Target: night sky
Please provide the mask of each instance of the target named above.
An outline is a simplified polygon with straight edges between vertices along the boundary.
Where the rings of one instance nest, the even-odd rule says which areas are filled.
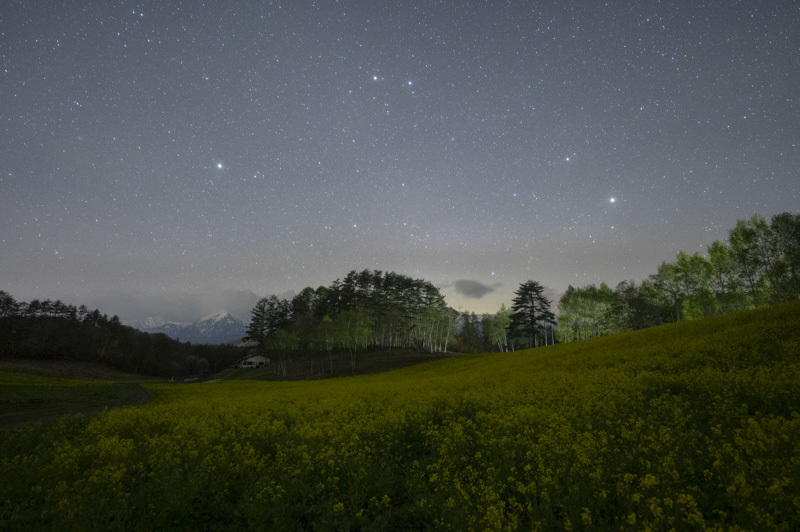
[[[354,268],[393,271],[435,283],[453,308],[494,313],[524,280],[537,280],[556,298],[567,286],[645,278],[679,251],[702,252],[742,219],[800,209],[800,3],[792,1],[531,2],[337,1],[312,2],[3,2],[0,18],[0,286],[21,301],[46,298],[93,306],[127,320],[157,315],[187,320],[224,307],[246,313],[255,295],[290,295],[306,286],[328,285]]]

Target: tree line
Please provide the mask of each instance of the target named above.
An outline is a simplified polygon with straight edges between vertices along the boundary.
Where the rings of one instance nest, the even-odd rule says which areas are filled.
[[[534,281],[523,282],[517,291],[511,308],[502,307],[497,313],[478,316],[473,313],[460,313],[456,347],[465,352],[504,351],[586,339],[674,322],[767,306],[800,298],[800,214],[782,213],[772,217],[769,222],[759,215],[738,222],[729,232],[727,241],[714,241],[707,249],[707,254],[678,252],[675,261],[662,263],[655,272],[638,284],[632,280],[620,282],[613,290],[605,283],[580,287],[569,286],[558,302],[556,318],[540,285]]]
[[[447,307],[439,290],[429,282],[396,273],[365,269],[361,272],[351,271],[342,279],[336,279],[330,286],[306,287],[290,300],[271,296],[260,299],[252,310],[250,323],[247,329],[247,339],[257,343],[259,350],[275,356],[278,373],[286,376],[290,359],[301,353],[312,353],[317,356],[312,362],[319,372],[333,371],[333,351],[346,351],[349,355],[351,367],[355,368],[359,354],[370,348],[385,349],[411,349],[433,353],[444,352],[455,336],[456,312]]]
[[[529,279],[518,287],[510,308],[503,305],[497,313],[480,315],[450,309],[438,289],[429,282],[393,272],[374,270],[352,271],[328,286],[306,287],[290,300],[273,296],[260,299],[252,310],[246,337],[274,361],[275,372],[286,377],[289,366],[301,354],[311,359],[311,374],[333,373],[334,353],[346,353],[351,367],[355,368],[359,359],[368,349],[409,349],[428,353],[506,351],[585,339],[678,321],[755,308],[800,298],[800,214],[782,213],[767,221],[758,215],[737,222],[725,242],[717,241],[708,246],[706,255],[679,252],[674,262],[663,262],[654,273],[639,283],[625,280],[612,289],[606,284],[569,287],[559,300],[557,318],[541,284]],[[49,300],[16,301],[10,294],[0,290],[0,356],[76,359],[107,363],[122,370],[164,376],[195,374],[228,366],[241,357],[242,351],[232,346],[209,346],[182,344],[162,334],[150,334],[122,325],[118,316],[109,317],[98,310]]]
[[[31,359],[66,359],[106,364],[124,371],[156,376],[173,377],[196,375],[227,367],[242,356],[242,350],[233,346],[216,346],[184,344],[161,334],[146,333],[122,324],[118,316],[109,317],[97,309],[90,310],[84,305],[76,306],[57,301],[35,299],[29,302],[19,302],[9,293],[0,290],[0,357]]]
[[[564,342],[589,338],[673,322],[717,315],[800,299],[800,214],[783,213],[773,216],[769,222],[758,214],[747,220],[739,220],[729,232],[727,242],[716,241],[707,247],[707,256],[679,252],[674,261],[662,263],[654,273],[637,285],[634,281],[622,281],[613,290],[603,282],[600,286],[569,287],[559,300],[557,339]]]

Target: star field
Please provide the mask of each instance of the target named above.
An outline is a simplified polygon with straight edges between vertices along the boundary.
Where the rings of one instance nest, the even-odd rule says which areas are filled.
[[[681,250],[692,253],[727,235],[738,219],[798,211],[800,196],[800,6],[794,2],[597,2],[342,2],[111,2],[105,3],[7,2],[0,28],[0,161],[0,287],[21,300],[48,298],[96,305],[127,320],[158,314],[158,309],[123,307],[119,301],[157,294],[233,290],[277,295],[328,283],[354,269],[379,269],[424,278],[441,287],[451,307],[494,313],[526,279],[535,279],[557,294],[572,285],[645,278]],[[461,291],[473,281],[488,290]]]

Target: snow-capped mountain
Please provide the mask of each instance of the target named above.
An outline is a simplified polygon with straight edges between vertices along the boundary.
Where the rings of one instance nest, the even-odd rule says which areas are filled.
[[[136,322],[128,323],[132,326],[145,332],[156,333],[163,333],[170,337],[181,341],[202,344],[218,344],[239,342],[246,335],[246,325],[242,320],[226,311],[222,311],[205,317],[195,323],[187,323],[171,322],[159,317],[152,317]]]
[[[244,322],[226,311],[222,311],[212,315],[208,316],[193,324],[203,338],[216,339],[217,341],[205,343],[222,343],[239,342],[246,334],[246,326]]]

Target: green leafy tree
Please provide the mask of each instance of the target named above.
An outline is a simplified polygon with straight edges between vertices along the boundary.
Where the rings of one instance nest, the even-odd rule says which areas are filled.
[[[558,333],[559,341],[564,342],[591,338],[612,333],[612,320],[611,314],[615,297],[614,293],[605,283],[601,283],[599,288],[592,284],[581,288],[575,288],[570,285],[559,301]]]
[[[272,352],[276,353],[276,359],[275,369],[278,374],[285,377],[288,373],[288,364],[299,344],[299,340],[297,336],[283,327],[274,332],[268,339],[268,346]]]
[[[666,311],[666,322],[675,322],[681,319],[682,304],[684,299],[681,281],[678,274],[678,270],[674,263],[662,262],[655,274],[652,274],[648,277],[649,285],[641,287],[650,290],[649,295],[656,304]]]
[[[782,213],[771,217],[769,238],[770,244],[770,251],[773,257],[769,265],[769,276],[772,286],[773,302],[779,302],[795,300],[800,298],[800,214]]]
[[[362,312],[353,310],[348,310],[337,315],[334,321],[334,341],[336,346],[342,349],[346,349],[350,356],[351,367],[355,370],[357,361],[357,355],[359,348],[366,349],[368,345],[371,334],[371,320],[368,315]]]
[[[318,326],[318,344],[320,349],[323,353],[323,360],[326,353],[328,356],[330,373],[333,373],[334,369],[333,360],[333,349],[335,345],[335,341],[337,336],[337,326],[329,316],[325,315]]]
[[[732,257],[730,247],[726,242],[714,241],[707,249],[711,271],[708,280],[708,287],[713,294],[718,304],[719,312],[724,313],[746,309],[751,307],[752,303],[743,289],[743,284],[736,272],[736,266]]]
[[[500,309],[496,314],[484,316],[484,335],[493,347],[495,345],[498,351],[503,352],[508,351],[508,333],[511,323],[511,310],[502,304]]]
[[[767,235],[769,228],[764,218],[755,215],[749,220],[739,220],[734,228],[729,233],[730,253],[735,265],[735,269],[755,307],[759,307],[765,304],[769,299],[767,278],[765,274],[769,266],[767,254]]]
[[[713,274],[713,267],[710,261],[697,253],[690,255],[679,251],[675,263],[675,275],[680,287],[682,300],[682,319],[695,319],[699,317],[708,316],[719,314],[719,305],[715,295],[709,287],[711,278]]]

